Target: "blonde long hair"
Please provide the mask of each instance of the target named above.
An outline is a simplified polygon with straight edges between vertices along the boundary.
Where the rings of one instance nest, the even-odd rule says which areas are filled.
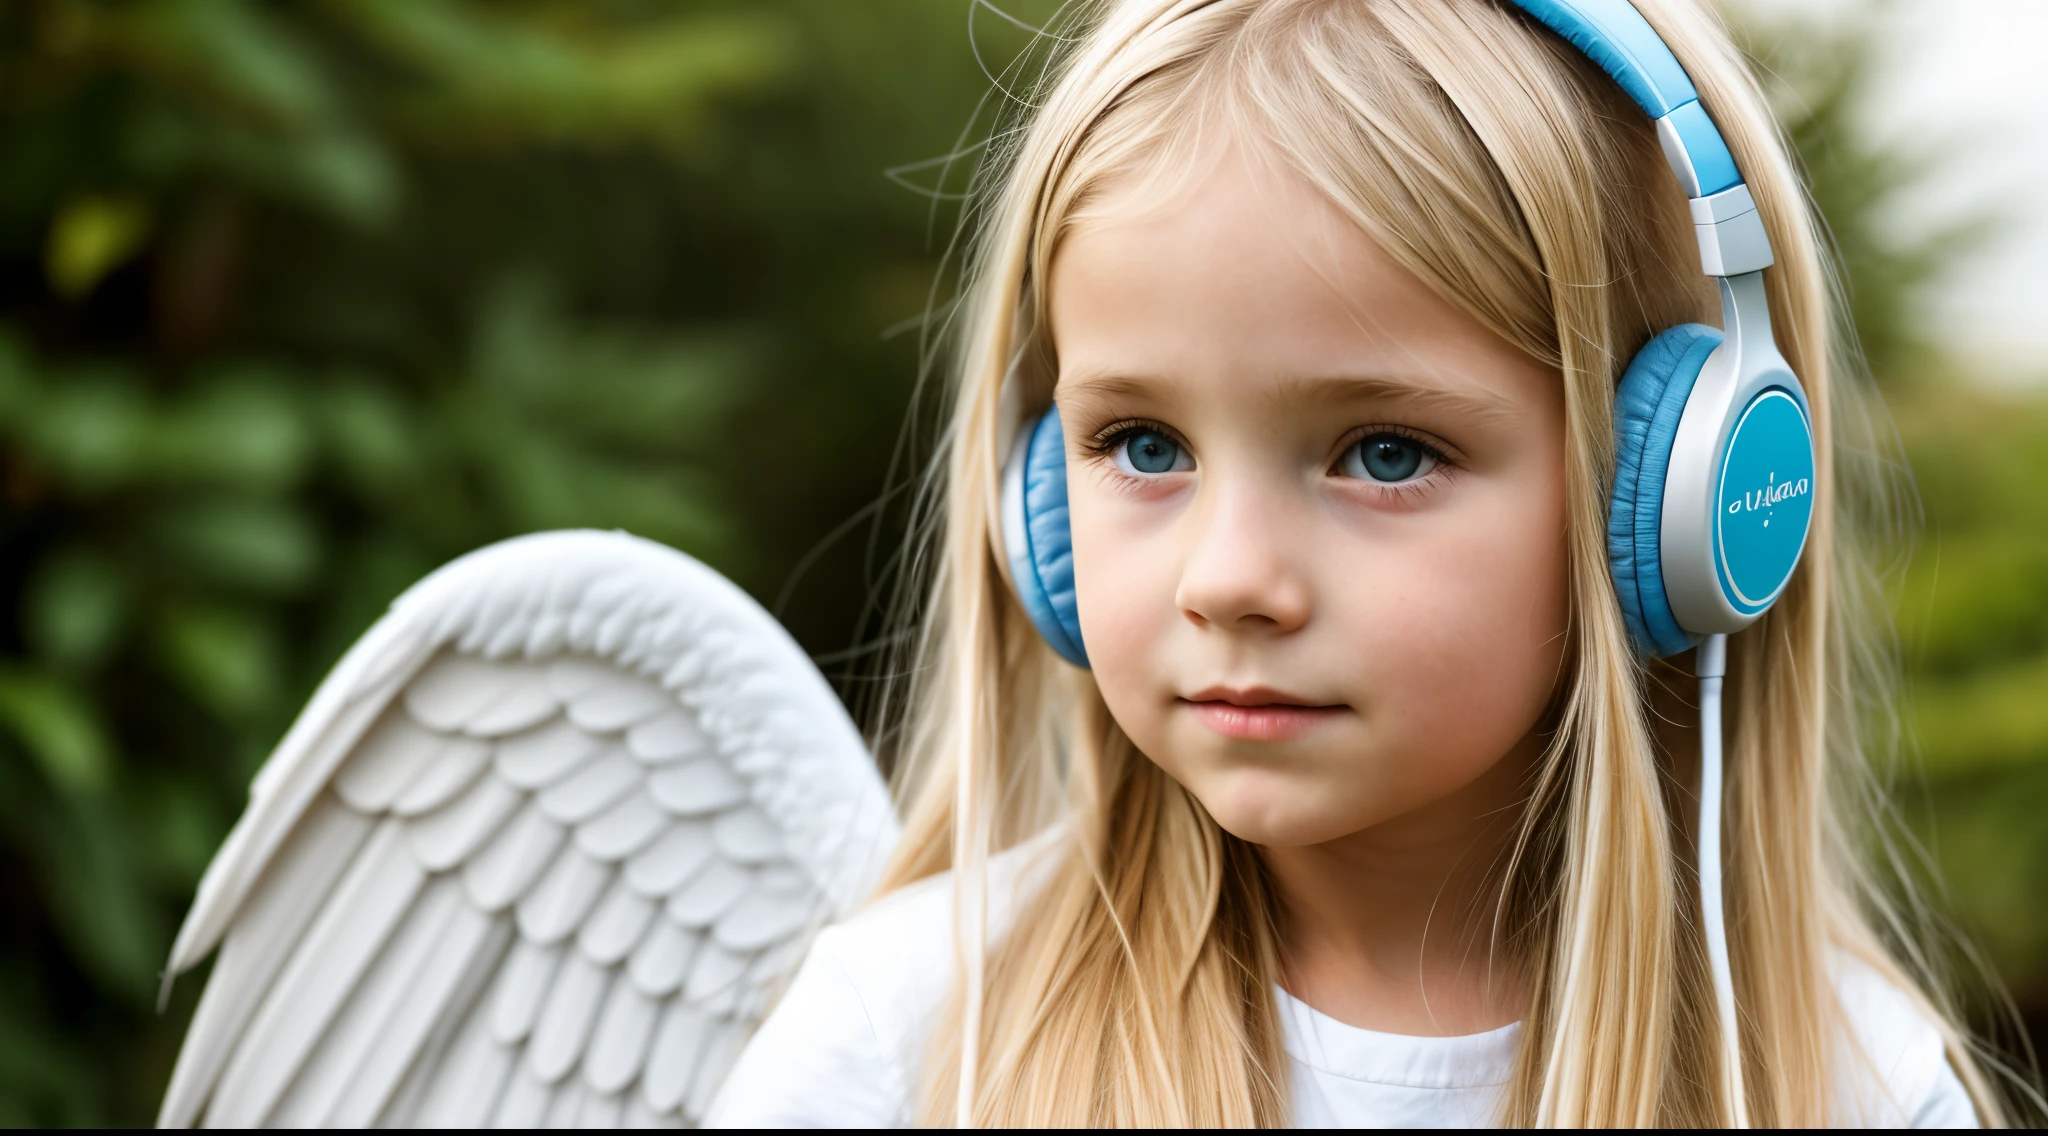
[[[1571,637],[1554,728],[1506,864],[1495,948],[1530,979],[1523,1042],[1500,1120],[1513,1125],[1716,1125],[1728,1122],[1691,865],[1687,792],[1697,766],[1685,740],[1661,745],[1653,725],[1669,668],[1639,663],[1620,618],[1604,550],[1614,391],[1622,368],[1655,330],[1718,313],[1693,249],[1688,217],[1646,118],[1579,54],[1497,0],[1114,0],[1077,14],[1024,122],[994,151],[954,337],[960,375],[932,497],[928,578],[908,706],[894,749],[907,832],[883,889],[953,868],[961,981],[924,1071],[922,1118],[933,1124],[1283,1125],[1288,1068],[1272,993],[1281,951],[1257,851],[1221,830],[1191,796],[1137,751],[1108,714],[1089,675],[1056,660],[1007,587],[998,520],[1000,464],[1019,420],[1050,402],[1056,364],[1043,332],[1047,268],[1062,236],[1112,178],[1172,174],[1217,123],[1263,145],[1438,293],[1562,375],[1566,407]],[[1688,0],[1635,0],[1689,72],[1748,179],[1777,255],[1765,278],[1779,346],[1807,387],[1820,445],[1815,524],[1797,577],[1765,618],[1732,639],[1728,694],[1727,902],[1749,1117],[1763,1125],[1825,1124],[1845,1025],[1829,976],[1835,954],[1862,959],[1949,1024],[1915,953],[1896,963],[1898,920],[1869,872],[1858,803],[1872,800],[1858,691],[1881,689],[1867,576],[1848,538],[1876,476],[1845,464],[1868,426],[1866,399],[1848,378],[1817,224],[1762,99],[1722,26]],[[1057,820],[1066,824],[1066,848],[998,943],[988,943],[987,858]],[[1990,1121],[2002,1115],[1958,1029],[1946,1024],[1952,1060]]]

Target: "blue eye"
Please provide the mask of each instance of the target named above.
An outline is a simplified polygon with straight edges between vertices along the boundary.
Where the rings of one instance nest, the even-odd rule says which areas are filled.
[[[1371,434],[1347,450],[1341,464],[1343,474],[1388,484],[1408,482],[1434,469],[1438,459],[1434,450],[1418,440],[1390,432]]]
[[[1180,445],[1165,434],[1157,430],[1141,428],[1130,433],[1117,443],[1114,452],[1115,463],[1126,473],[1137,475],[1156,475],[1192,469],[1193,463]]]

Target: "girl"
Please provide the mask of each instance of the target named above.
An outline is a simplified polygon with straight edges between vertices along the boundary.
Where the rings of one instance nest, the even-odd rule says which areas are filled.
[[[1506,0],[1117,0],[1083,20],[1004,164],[985,212],[959,335],[961,364],[915,696],[897,766],[907,831],[879,902],[825,934],[728,1081],[712,1124],[1471,1125],[1973,1124],[2001,1114],[1952,1017],[1879,939],[1894,922],[1859,858],[1864,758],[1856,692],[1872,690],[1870,623],[1846,519],[1875,486],[1846,459],[1861,407],[1845,375],[1817,229],[1767,112],[1724,32],[1690,0],[1638,0],[1744,174],[1776,262],[1762,277],[1777,346],[1802,384],[1814,437],[1810,536],[1782,597],[1728,645],[1726,877],[1702,905],[1693,816],[1702,773],[1686,655],[1648,662],[1609,565],[1618,381],[1657,330],[1720,317],[1682,196],[1652,123],[1589,53]],[[1005,462],[1018,436],[1062,439],[1077,636],[1018,601],[1012,564],[1058,501],[1003,519]],[[1725,895],[1740,1061],[1724,1068],[1709,932]]]

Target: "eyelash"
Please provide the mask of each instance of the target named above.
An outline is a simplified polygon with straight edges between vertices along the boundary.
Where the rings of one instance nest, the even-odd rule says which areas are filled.
[[[1444,443],[1433,436],[1413,428],[1396,424],[1372,424],[1353,428],[1337,448],[1327,471],[1331,476],[1339,476],[1337,470],[1350,450],[1369,437],[1380,434],[1391,434],[1411,440],[1431,455],[1434,464],[1429,471],[1409,481],[1392,484],[1367,479],[1346,477],[1346,482],[1354,482],[1390,503],[1403,504],[1418,500],[1437,490],[1443,482],[1456,475],[1460,469],[1458,456]]]
[[[1159,474],[1152,477],[1134,476],[1121,469],[1115,459],[1117,449],[1136,434],[1150,432],[1162,434],[1184,449],[1188,449],[1184,440],[1176,431],[1154,420],[1131,418],[1113,422],[1096,431],[1084,444],[1092,460],[1099,463],[1122,491],[1133,492],[1157,487]]]
[[[1333,477],[1346,452],[1367,438],[1384,432],[1409,439],[1428,451],[1434,460],[1433,468],[1427,473],[1408,482],[1389,484],[1357,478],[1349,478],[1390,501],[1407,502],[1426,495],[1459,471],[1458,457],[1441,441],[1419,430],[1396,424],[1372,424],[1354,428],[1337,448],[1326,472]],[[1145,432],[1161,433],[1185,449],[1191,449],[1177,432],[1155,420],[1131,418],[1115,421],[1101,428],[1085,443],[1091,457],[1109,462],[1117,448],[1134,435]],[[1110,472],[1122,481],[1141,481],[1116,469],[1112,463]]]
[[[1184,440],[1173,430],[1162,423],[1150,420],[1133,418],[1115,421],[1098,430],[1087,444],[1092,452],[1103,455],[1113,453],[1117,446],[1133,435],[1143,432],[1155,432],[1163,434],[1179,445],[1185,446]]]
[[[1160,422],[1144,419],[1123,419],[1105,426],[1088,441],[1087,445],[1092,454],[1108,459],[1123,444],[1136,435],[1149,432],[1163,435],[1185,450],[1190,448],[1178,432]]]

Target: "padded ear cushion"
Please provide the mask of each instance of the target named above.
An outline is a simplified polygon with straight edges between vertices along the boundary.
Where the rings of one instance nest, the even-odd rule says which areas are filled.
[[[1725,339],[1721,330],[1689,323],[1657,335],[1634,357],[1620,384],[1615,402],[1616,466],[1608,529],[1610,568],[1624,620],[1637,648],[1647,655],[1665,656],[1691,649],[1699,639],[1678,624],[1666,596],[1661,565],[1661,524],[1665,482],[1675,436],[1692,388],[1712,351]]]
[[[1033,426],[1012,456],[1004,480],[1005,544],[1012,580],[1024,609],[1050,646],[1065,660],[1086,669],[1088,662],[1082,640],[1075,592],[1064,444],[1056,405]]]

